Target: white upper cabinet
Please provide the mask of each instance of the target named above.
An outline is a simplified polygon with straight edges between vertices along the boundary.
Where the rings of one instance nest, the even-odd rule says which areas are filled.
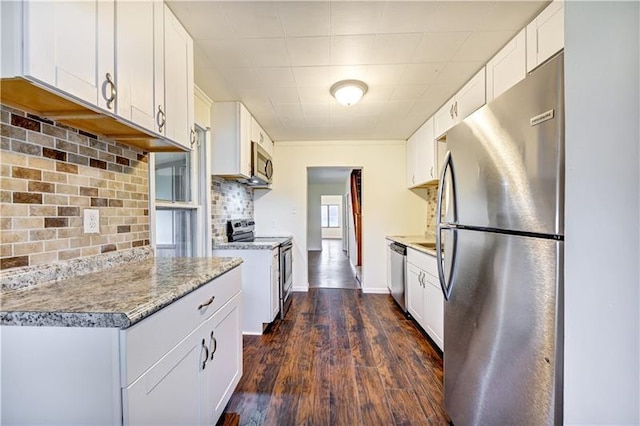
[[[251,139],[252,117],[244,105],[239,102],[214,102],[212,109],[212,159],[211,164],[213,175],[232,177],[249,178],[251,174]]]
[[[164,4],[164,101],[165,109],[160,112],[166,122],[163,130],[166,137],[186,147],[190,147],[195,134],[193,129],[194,115],[194,88],[193,40],[168,7]],[[157,105],[163,105],[159,101]]]
[[[485,69],[484,67],[470,80],[442,107],[438,110],[434,116],[434,134],[436,138],[440,138],[445,132],[468,116],[483,105],[484,105],[486,100],[485,85]]]
[[[555,0],[546,8],[526,27],[527,57],[527,72],[531,71],[543,63],[557,52],[564,48],[564,4],[562,0]]]
[[[526,77],[527,72],[526,67],[526,30],[523,29],[486,64],[486,90],[487,102],[492,100]]]
[[[2,25],[8,24],[6,19],[15,19],[5,13],[4,3],[14,3],[13,7],[24,7],[24,44],[24,68],[20,69],[20,64],[16,63],[11,74],[24,75],[52,87],[57,88],[74,97],[93,105],[113,111],[113,103],[109,102],[114,74],[114,1],[93,0],[80,2],[40,1],[18,2],[3,2],[3,16]],[[101,91],[104,84],[106,88],[105,92]],[[20,38],[20,34],[15,34],[15,38]],[[9,77],[3,71],[3,77]]]
[[[273,143],[268,135],[259,124],[252,116],[251,137],[251,141],[257,143],[267,151],[271,156],[273,153]]]
[[[158,134],[163,134],[157,123],[158,110],[164,102],[162,91],[157,91],[157,84],[163,91],[164,73],[162,62],[157,60],[163,54],[163,2],[158,0],[141,2],[123,1],[118,0],[116,11],[116,46],[118,54],[116,59],[117,107],[117,114],[126,119]]]
[[[408,188],[421,186],[431,181],[438,179],[435,161],[435,152],[434,137],[433,118],[430,118],[411,136],[407,142],[406,160],[407,176],[407,184]]]

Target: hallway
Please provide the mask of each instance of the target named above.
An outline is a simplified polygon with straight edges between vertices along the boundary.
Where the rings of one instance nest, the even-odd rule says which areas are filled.
[[[356,272],[342,248],[342,240],[338,239],[322,239],[322,251],[308,251],[308,274],[309,286],[313,288],[329,288],[360,289],[360,284],[355,278]]]

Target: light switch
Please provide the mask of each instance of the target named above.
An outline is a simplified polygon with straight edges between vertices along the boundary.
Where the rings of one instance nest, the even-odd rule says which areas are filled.
[[[95,234],[99,233],[99,209],[84,209],[84,218],[83,223],[84,229],[84,233]]]

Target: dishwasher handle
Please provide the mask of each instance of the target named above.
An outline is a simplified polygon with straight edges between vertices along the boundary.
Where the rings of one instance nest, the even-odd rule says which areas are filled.
[[[391,250],[395,252],[404,256],[406,256],[407,252],[407,250],[406,246],[398,243],[392,242],[389,246]]]

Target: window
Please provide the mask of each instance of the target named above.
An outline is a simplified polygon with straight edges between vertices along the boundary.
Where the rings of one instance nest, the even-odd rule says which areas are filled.
[[[168,153],[153,153],[153,185],[152,190],[155,195],[154,207],[153,234],[156,256],[161,257],[181,257],[202,256],[204,252],[206,232],[198,233],[197,230],[204,227],[202,218],[203,214],[202,206],[204,199],[198,187],[198,172],[204,169],[201,165],[204,152],[205,131],[196,127],[198,144],[194,148],[192,152]]]
[[[339,221],[339,206],[331,204],[332,205],[321,205],[321,226],[324,228],[336,228],[340,226]]]

